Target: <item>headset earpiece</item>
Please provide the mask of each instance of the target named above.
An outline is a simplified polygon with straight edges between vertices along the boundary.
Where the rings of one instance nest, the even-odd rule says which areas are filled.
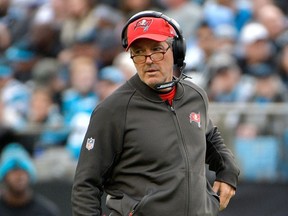
[[[179,68],[183,67],[185,63],[184,62],[185,57],[186,49],[185,39],[183,38],[182,31],[178,23],[173,19],[167,16],[160,12],[156,11],[143,11],[136,14],[129,19],[124,26],[121,34],[122,46],[126,49],[128,46],[127,33],[127,29],[129,25],[130,24],[136,20],[137,20],[143,17],[152,17],[161,18],[165,20],[172,26],[175,31],[177,35],[174,38],[172,46],[173,52],[174,64]]]

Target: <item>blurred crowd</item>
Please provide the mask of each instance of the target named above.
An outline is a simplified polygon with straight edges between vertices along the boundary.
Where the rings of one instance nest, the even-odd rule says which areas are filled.
[[[187,45],[185,73],[192,77],[191,81],[197,83],[206,90],[211,102],[228,103],[258,103],[264,105],[270,103],[288,103],[288,1],[280,0],[131,0],[0,0],[0,149],[10,142],[21,142],[34,158],[49,158],[46,153],[53,147],[64,147],[65,151],[59,150],[51,153],[55,165],[55,158],[77,160],[90,115],[97,104],[109,95],[124,82],[136,73],[129,54],[121,47],[121,31],[128,18],[137,12],[144,10],[158,10],[175,19],[181,26]],[[256,116],[255,118],[239,115],[236,122],[236,135],[241,137],[279,134],[283,139],[288,136],[287,116],[276,119],[272,116]]]

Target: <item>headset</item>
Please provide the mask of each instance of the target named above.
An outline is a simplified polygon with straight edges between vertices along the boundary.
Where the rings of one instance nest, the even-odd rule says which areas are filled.
[[[128,26],[133,22],[143,17],[150,17],[161,18],[168,22],[173,28],[177,34],[174,38],[172,46],[174,63],[181,71],[185,66],[185,61],[184,63],[186,51],[186,45],[185,40],[182,34],[182,31],[179,24],[173,19],[167,16],[162,13],[157,11],[147,10],[148,11],[144,11],[137,13],[130,18],[124,26],[122,32],[121,36],[122,40],[122,45],[125,49],[128,47],[127,30]]]

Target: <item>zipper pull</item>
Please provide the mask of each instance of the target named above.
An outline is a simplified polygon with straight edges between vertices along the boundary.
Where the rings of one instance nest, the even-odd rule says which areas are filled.
[[[171,103],[171,105],[167,99],[165,102],[172,112],[175,113],[175,110],[173,106],[173,99]]]
[[[170,108],[173,113],[175,113],[174,102],[174,100],[172,100],[171,103]]]
[[[128,216],[133,216],[134,214],[134,210],[132,210],[129,214]]]

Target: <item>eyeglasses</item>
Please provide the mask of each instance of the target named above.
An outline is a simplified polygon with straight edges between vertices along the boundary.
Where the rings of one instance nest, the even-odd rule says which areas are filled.
[[[134,63],[138,64],[145,63],[148,56],[153,62],[158,62],[164,59],[164,57],[165,53],[169,50],[170,46],[169,45],[165,51],[156,52],[152,53],[149,55],[137,55],[131,56],[131,60],[132,59]]]

